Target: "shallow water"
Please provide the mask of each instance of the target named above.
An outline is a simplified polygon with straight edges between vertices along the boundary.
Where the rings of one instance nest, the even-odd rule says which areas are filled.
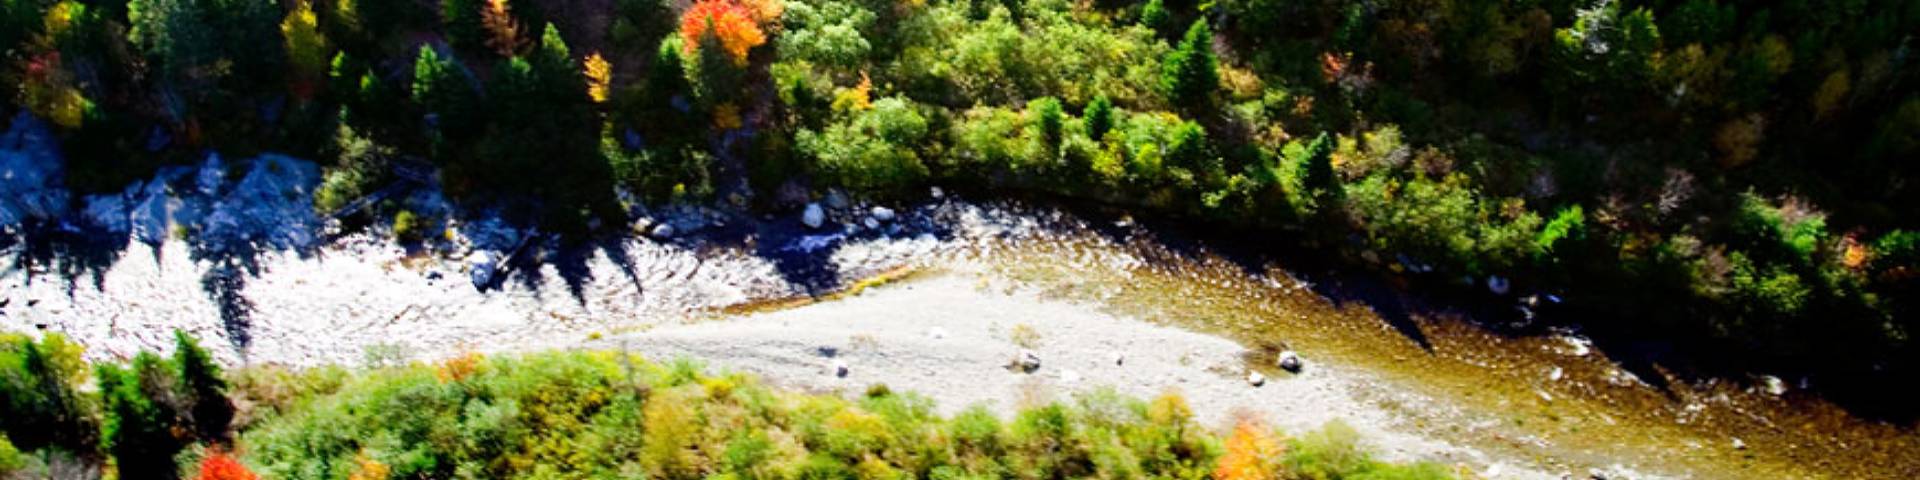
[[[1262,353],[1246,360],[1282,382],[1286,374],[1271,368],[1273,351],[1293,348],[1310,360],[1368,370],[1383,381],[1362,397],[1403,415],[1409,429],[1471,445],[1536,470],[1704,478],[1898,478],[1920,470],[1920,438],[1913,429],[1863,421],[1816,397],[1793,389],[1778,397],[1742,382],[1637,377],[1575,334],[1512,336],[1493,333],[1457,315],[1408,312],[1389,287],[1359,300],[1334,301],[1279,261],[1230,260],[1199,242],[1162,243],[1160,234],[1123,219],[1092,219],[1057,209],[942,200],[908,210],[878,231],[859,228],[862,209],[837,210],[828,230],[805,229],[792,219],[755,220],[732,213],[694,237],[665,242],[621,237],[577,247],[541,245],[493,291],[477,291],[465,279],[464,252],[421,256],[371,236],[354,235],[309,249],[320,228],[301,207],[313,175],[295,160],[252,161],[231,187],[204,173],[225,168],[183,170],[143,188],[89,202],[81,214],[57,212],[122,234],[112,256],[87,260],[83,270],[64,271],[88,246],[28,252],[40,242],[0,242],[12,265],[0,266],[0,329],[63,331],[91,348],[92,359],[123,358],[140,349],[165,349],[175,327],[224,343],[218,355],[228,363],[353,363],[378,355],[431,359],[470,350],[496,351],[573,345],[601,334],[732,315],[755,308],[780,308],[857,284],[860,279],[912,269],[962,268],[992,272],[992,288],[1029,289],[1056,298],[1096,305],[1117,314],[1222,335]],[[209,245],[260,245],[240,271]],[[184,222],[209,235],[182,242],[157,233]],[[263,216],[202,214],[224,206],[273,206]],[[1406,405],[1402,391],[1447,400],[1446,405]],[[143,226],[141,211],[158,212],[163,224]],[[495,248],[509,240],[473,238],[476,247]],[[15,201],[14,213],[39,204]]]

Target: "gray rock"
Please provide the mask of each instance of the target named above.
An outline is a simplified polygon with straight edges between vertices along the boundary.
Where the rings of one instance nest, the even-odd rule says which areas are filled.
[[[1505,295],[1509,292],[1510,284],[1508,280],[1499,276],[1489,276],[1487,280],[1487,284],[1489,291],[1497,295]]]
[[[1290,350],[1280,352],[1278,356],[1277,365],[1284,370],[1294,373],[1299,373],[1302,369],[1304,365],[1297,353]]]
[[[873,230],[878,230],[881,226],[879,221],[874,218],[870,217],[863,220],[862,224],[866,229]]]
[[[940,199],[944,197],[944,192],[941,188],[936,186],[930,189],[930,196],[935,199]]]
[[[870,212],[872,218],[881,222],[890,222],[896,219],[896,212],[889,208],[881,206],[874,206]]]
[[[837,377],[844,378],[848,376],[850,372],[850,366],[843,360],[835,360],[832,365],[834,374]]]
[[[827,194],[824,199],[826,207],[838,210],[843,210],[848,208],[850,203],[846,195],[838,189],[831,189]]]
[[[809,228],[820,228],[825,222],[825,213],[821,206],[817,203],[809,203],[803,211],[801,220],[803,224]]]
[[[667,223],[661,223],[653,227],[650,232],[650,236],[660,239],[666,239],[674,237],[678,232],[676,228],[671,224]]]

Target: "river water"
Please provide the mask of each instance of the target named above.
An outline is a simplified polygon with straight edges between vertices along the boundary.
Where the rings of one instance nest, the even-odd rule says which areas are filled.
[[[472,251],[502,248],[503,240],[451,242],[426,250],[398,247],[374,233],[325,239],[323,223],[304,206],[315,180],[311,164],[279,156],[177,170],[120,194],[88,198],[71,212],[39,195],[58,175],[19,175],[46,161],[20,157],[25,135],[9,133],[8,188],[0,196],[0,330],[61,332],[88,346],[90,359],[123,359],[142,349],[167,350],[175,328],[201,336],[227,364],[304,366],[438,358],[470,351],[506,351],[574,345],[606,335],[797,305],[886,273],[963,266],[1049,297],[1096,306],[1117,315],[1224,336],[1257,352],[1248,365],[1271,365],[1271,353],[1290,348],[1313,360],[1367,371],[1380,381],[1367,400],[1402,416],[1427,435],[1474,446],[1549,472],[1632,472],[1689,478],[1905,478],[1920,471],[1920,437],[1914,428],[1865,420],[1794,386],[1742,379],[1683,379],[1652,369],[1628,370],[1576,333],[1500,334],[1446,309],[1410,308],[1389,282],[1356,296],[1348,286],[1381,282],[1299,274],[1284,256],[1252,262],[1213,251],[1205,241],[1166,241],[1167,233],[1118,217],[1080,215],[1057,208],[936,198],[880,221],[860,204],[830,210],[828,226],[811,230],[790,216],[760,217],[687,206],[643,212],[686,233],[668,241],[621,234],[578,246],[536,241],[494,288],[477,289],[469,279]],[[1405,398],[1446,399],[1446,408],[1405,404]],[[477,237],[488,228],[454,228],[451,237]]]

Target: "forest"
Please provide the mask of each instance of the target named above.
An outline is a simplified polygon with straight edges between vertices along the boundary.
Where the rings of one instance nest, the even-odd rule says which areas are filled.
[[[697,202],[787,212],[835,187],[879,200],[915,198],[935,184],[1006,196],[1073,199],[1260,232],[1274,244],[1311,249],[1439,291],[1473,291],[1485,278],[1565,299],[1564,316],[1595,332],[1685,346],[1704,367],[1884,379],[1920,369],[1914,310],[1920,297],[1920,192],[1911,184],[1920,154],[1920,96],[1913,59],[1920,1],[1529,0],[1084,0],[440,0],[0,0],[3,105],[52,125],[67,163],[66,183],[79,191],[114,191],[165,166],[195,162],[206,154],[286,153],[326,165],[315,206],[329,212],[386,183],[403,164],[431,164],[445,190],[467,208],[508,210],[516,220],[580,238],[623,230],[623,202]]]

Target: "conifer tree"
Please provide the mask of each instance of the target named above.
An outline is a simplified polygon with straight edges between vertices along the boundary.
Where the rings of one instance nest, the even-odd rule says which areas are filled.
[[[1203,18],[1195,21],[1185,35],[1178,48],[1169,54],[1163,67],[1162,81],[1173,103],[1199,109],[1210,104],[1211,95],[1219,85],[1218,62],[1212,51],[1212,33]]]

